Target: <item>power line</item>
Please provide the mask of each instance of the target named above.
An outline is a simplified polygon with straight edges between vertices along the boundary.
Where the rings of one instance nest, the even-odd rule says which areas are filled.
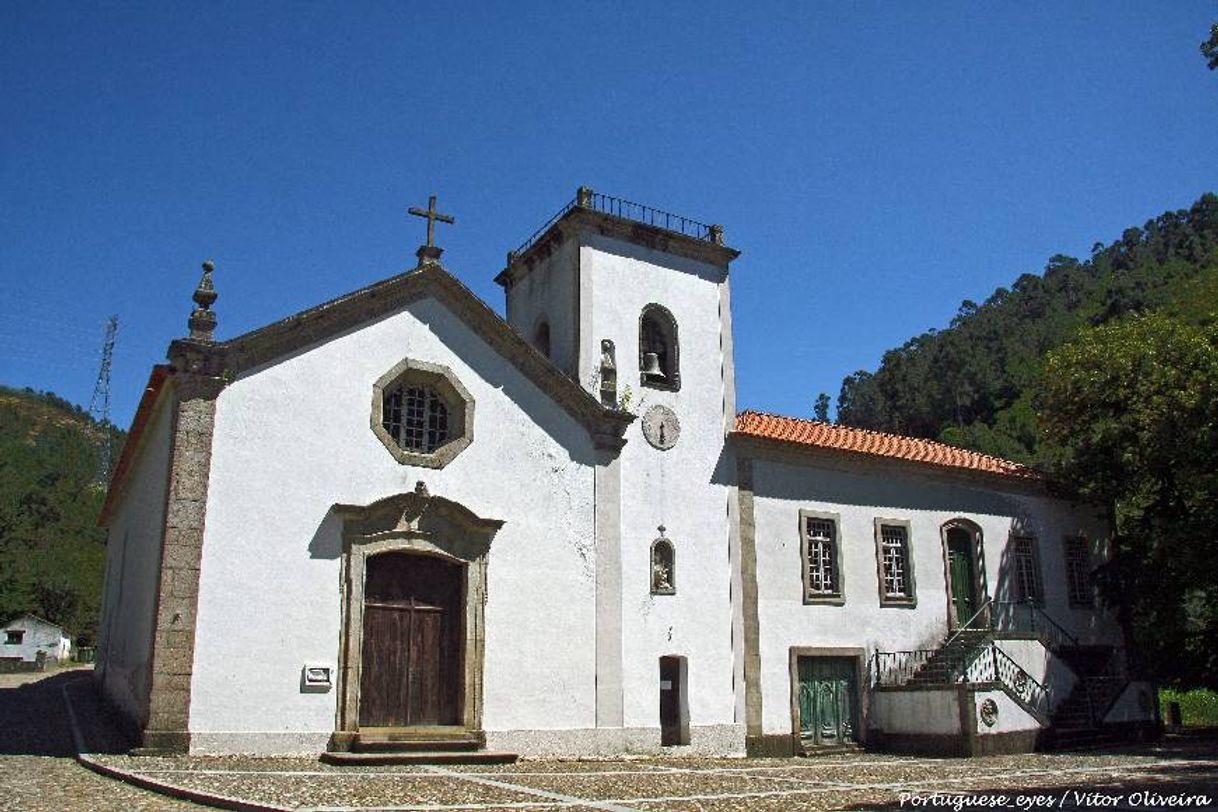
[[[112,425],[110,419],[110,383],[113,354],[118,326],[118,315],[112,315],[107,322],[103,340],[100,366],[89,408],[90,415],[103,426],[103,437],[99,457],[98,481],[103,484],[108,484],[110,478],[112,461]]]

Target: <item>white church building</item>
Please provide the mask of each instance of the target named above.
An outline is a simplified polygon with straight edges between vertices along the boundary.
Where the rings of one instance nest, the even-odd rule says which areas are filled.
[[[723,229],[580,189],[575,200],[515,253],[497,278],[507,296],[505,321],[441,265],[431,202],[428,239],[415,268],[244,335],[217,341],[212,266],[206,263],[187,337],[171,341],[167,364],[154,367],[103,509],[108,557],[96,679],[138,733],[141,752],[317,754],[337,763],[412,757],[460,759],[670,753],[787,755],[860,747],[962,754],[1032,749],[1154,726],[1153,693],[1125,671],[1120,628],[1098,603],[1089,577],[1105,555],[1105,527],[1093,509],[1055,499],[1034,470],[933,442],[736,409],[729,268],[739,253],[723,243]]]

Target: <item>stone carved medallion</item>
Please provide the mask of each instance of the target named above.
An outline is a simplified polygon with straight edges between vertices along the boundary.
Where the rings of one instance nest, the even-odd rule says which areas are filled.
[[[674,411],[667,406],[654,405],[645,414],[642,421],[642,427],[644,435],[649,444],[660,450],[667,450],[675,446],[680,434],[680,423]]]
[[[999,711],[997,704],[992,698],[987,698],[982,703],[979,710],[980,720],[988,727],[993,727],[997,722]]]

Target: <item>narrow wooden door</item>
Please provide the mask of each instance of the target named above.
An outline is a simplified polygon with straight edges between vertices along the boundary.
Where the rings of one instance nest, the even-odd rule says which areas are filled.
[[[973,617],[977,610],[976,581],[973,560],[973,540],[967,532],[953,529],[948,531],[948,558],[951,598],[957,624],[963,626]]]
[[[804,744],[817,746],[854,743],[856,739],[857,685],[855,661],[849,658],[829,657],[800,657],[797,662],[800,735]]]
[[[429,556],[392,553],[369,557],[366,574],[360,690],[360,727],[391,727],[453,725],[460,723],[462,683],[461,658],[463,567]]]
[[[661,746],[669,746],[682,744],[681,708],[682,704],[680,670],[680,658],[667,656],[660,658],[660,698],[659,707],[661,731]]]

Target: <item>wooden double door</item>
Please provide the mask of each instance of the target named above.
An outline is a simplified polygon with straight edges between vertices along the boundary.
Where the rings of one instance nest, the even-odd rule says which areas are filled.
[[[366,563],[359,710],[360,727],[399,727],[457,725],[462,722],[464,613],[464,566],[432,556],[406,553],[384,553],[370,557]]]
[[[856,742],[858,703],[857,676],[857,661],[848,657],[798,657],[797,666],[800,737],[805,745],[823,745],[848,744]]]

